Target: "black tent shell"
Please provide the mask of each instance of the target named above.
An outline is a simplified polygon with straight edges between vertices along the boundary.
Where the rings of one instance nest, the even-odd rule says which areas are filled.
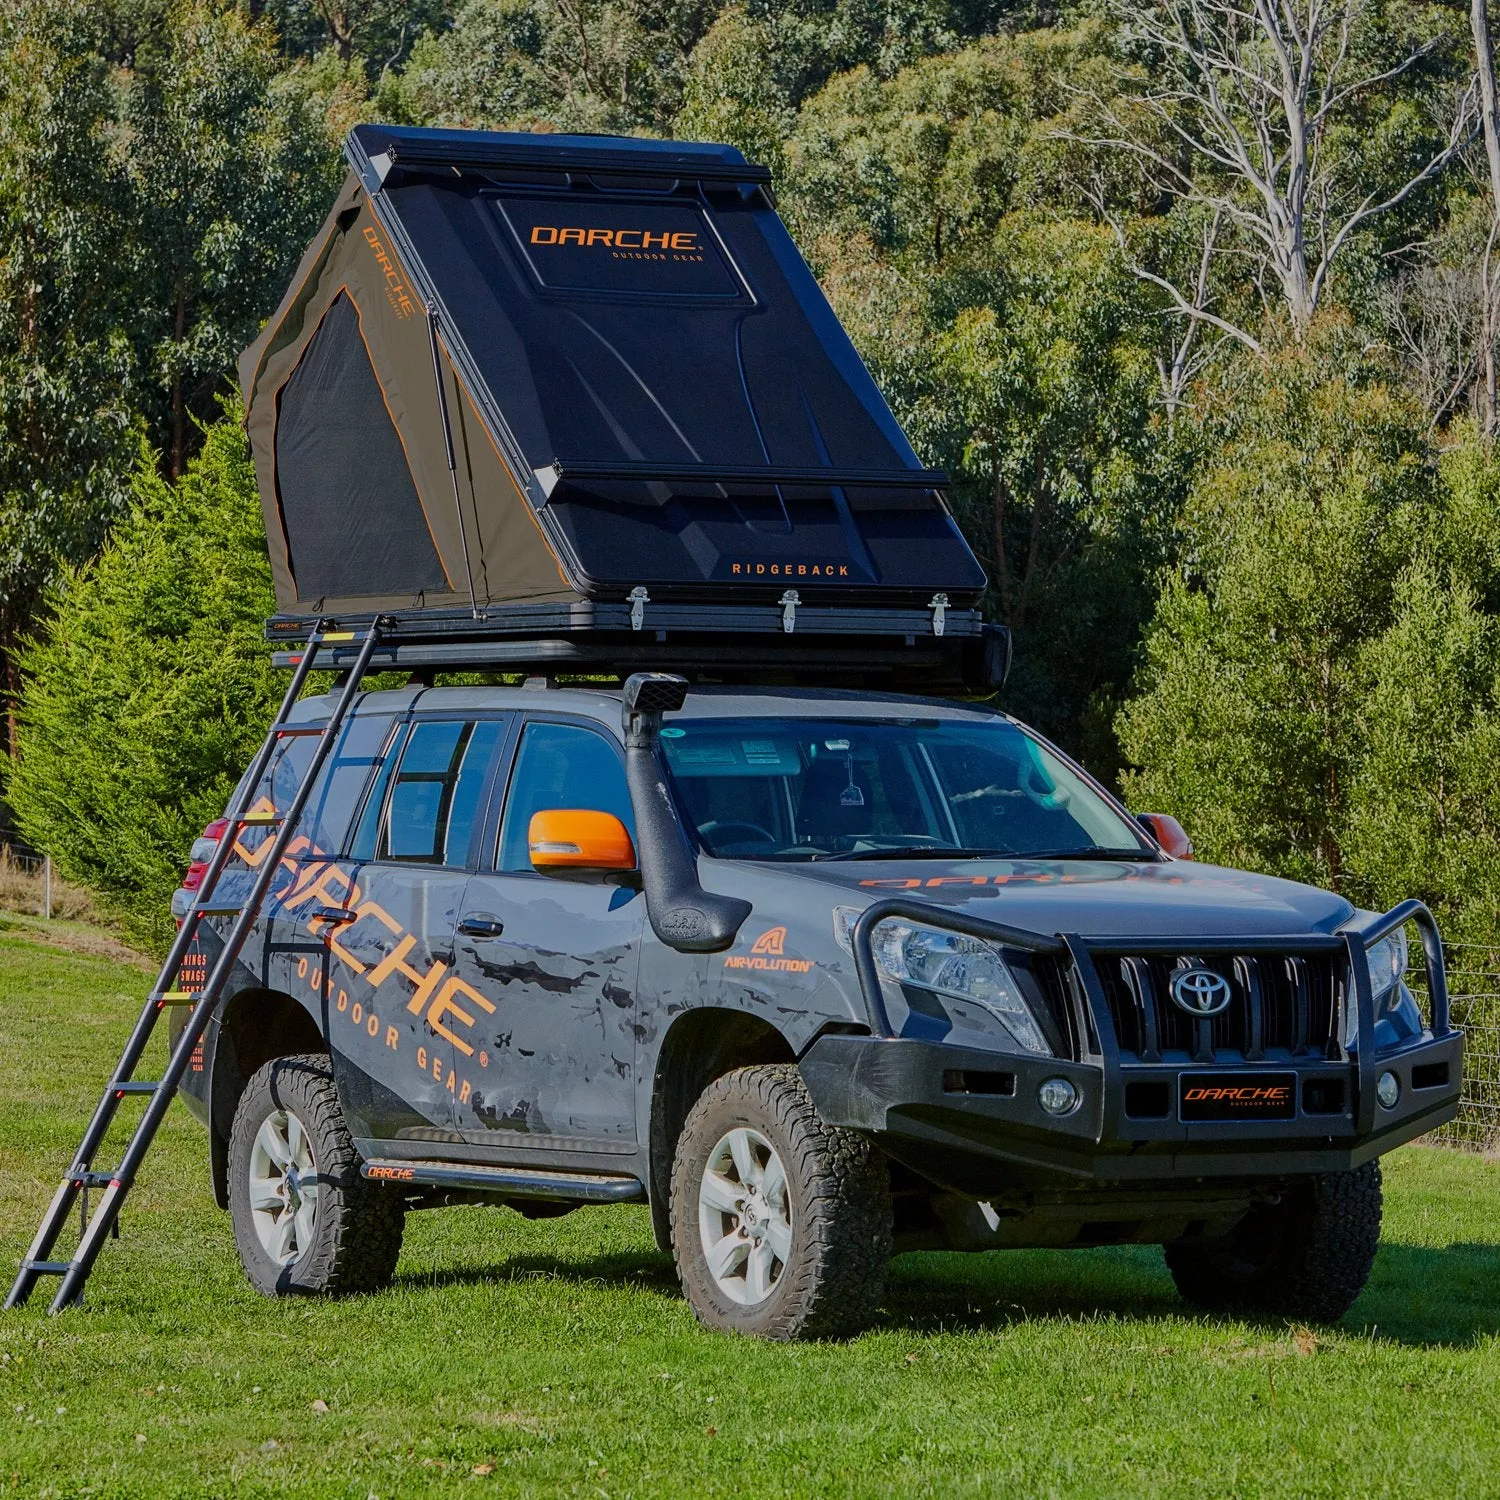
[[[277,310],[239,365],[281,616],[392,614],[404,620],[462,616],[491,630],[640,628],[643,605],[725,612],[720,628],[791,630],[828,610],[825,629],[907,631],[933,616],[937,633],[978,633],[976,606],[986,580],[943,501],[944,476],[923,469],[774,211],[767,174],[729,147],[597,137],[531,136],[357,126],[348,139],[351,174]]]

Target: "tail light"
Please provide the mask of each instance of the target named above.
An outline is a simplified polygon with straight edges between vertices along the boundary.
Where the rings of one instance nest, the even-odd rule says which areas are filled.
[[[220,841],[228,829],[228,820],[221,818],[209,823],[190,849],[190,863],[172,902],[173,915],[180,923],[185,917],[192,900],[191,893],[199,890]]]
[[[190,863],[182,882],[182,888],[188,890],[198,890],[219,843],[229,825],[227,819],[218,819],[206,826],[200,838],[195,841],[190,851]]]

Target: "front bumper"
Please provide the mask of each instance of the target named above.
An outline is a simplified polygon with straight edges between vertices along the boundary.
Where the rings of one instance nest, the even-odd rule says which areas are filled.
[[[1337,1054],[1217,1054],[1212,1062],[1168,1055],[1146,1059],[1121,1051],[1095,965],[1098,959],[1153,946],[1129,941],[1089,942],[1072,935],[1050,939],[897,899],[872,905],[854,926],[854,947],[874,1036],[826,1035],[801,1058],[801,1073],[827,1122],[876,1134],[887,1152],[946,1189],[975,1195],[1059,1177],[1096,1183],[1274,1178],[1355,1167],[1454,1118],[1462,1087],[1462,1037],[1450,1029],[1441,948],[1430,914],[1416,902],[1403,903],[1365,933],[1267,939],[1185,937],[1155,944],[1158,951],[1211,955],[1288,949],[1342,954],[1338,1027],[1351,1006],[1358,1020],[1355,1045]],[[1068,962],[1085,1045],[1074,1059],[997,1052],[891,1035],[869,945],[873,927],[889,915],[948,926],[1007,945],[1058,954]],[[1419,923],[1427,956],[1430,1026],[1419,1038],[1379,1053],[1374,1046],[1374,1016],[1363,950],[1409,919]],[[1208,1074],[1277,1075],[1290,1081],[1294,1100],[1286,1119],[1184,1120],[1181,1107],[1183,1080]],[[1045,1112],[1037,1098],[1042,1081],[1066,1077],[1080,1095],[1076,1109],[1061,1118]],[[1395,1106],[1385,1109],[1376,1097],[1376,1080],[1389,1070],[1401,1084]]]

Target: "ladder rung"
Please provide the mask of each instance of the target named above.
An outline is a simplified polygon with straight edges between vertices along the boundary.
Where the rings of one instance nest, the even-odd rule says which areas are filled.
[[[196,917],[202,917],[207,916],[214,917],[239,915],[245,908],[240,905],[210,905],[193,906],[189,914]]]
[[[21,1269],[39,1274],[63,1276],[71,1269],[71,1262],[62,1261],[23,1260]]]
[[[271,733],[284,737],[299,736],[323,735],[325,731],[324,725],[290,724],[277,723],[272,726]]]
[[[147,999],[159,1005],[193,1005],[200,997],[201,992],[181,990],[151,992]]]
[[[70,1184],[81,1187],[109,1187],[116,1179],[115,1174],[104,1172],[83,1172],[76,1174],[70,1174],[66,1179]]]
[[[116,1081],[109,1084],[109,1090],[119,1095],[132,1094],[152,1094],[160,1087],[159,1082],[151,1081],[128,1081],[122,1082]]]
[[[278,814],[247,814],[233,821],[245,827],[267,827],[280,825],[285,820]]]

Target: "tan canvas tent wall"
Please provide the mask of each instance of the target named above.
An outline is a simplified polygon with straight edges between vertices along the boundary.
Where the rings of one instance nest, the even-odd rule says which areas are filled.
[[[440,343],[439,353],[455,453],[458,499],[447,467],[429,326],[356,177],[352,173],[275,314],[239,362],[250,440],[262,498],[278,605],[283,611],[311,613],[470,605],[467,572],[471,571],[478,601],[570,602],[576,599]]]

